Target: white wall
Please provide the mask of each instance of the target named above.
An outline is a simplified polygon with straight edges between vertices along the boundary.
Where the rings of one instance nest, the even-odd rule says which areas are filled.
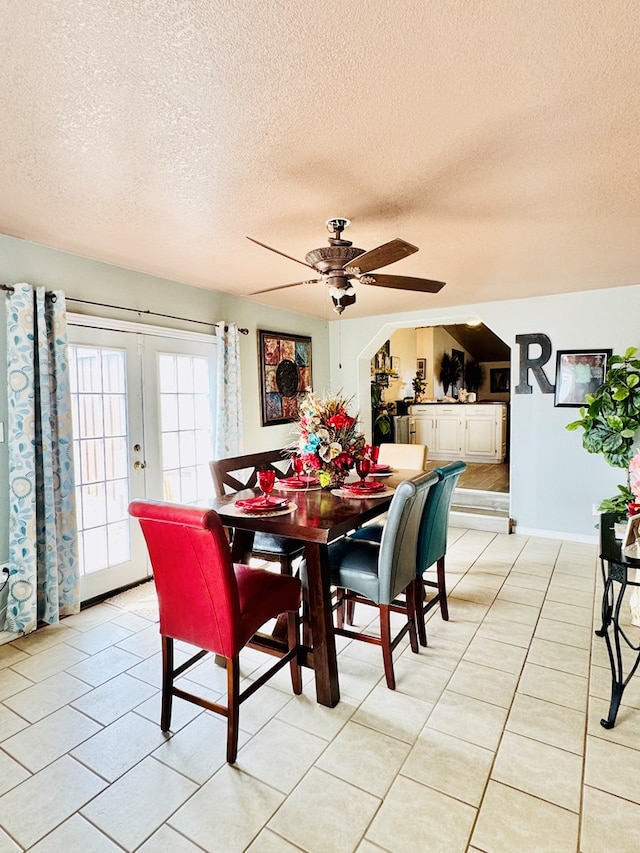
[[[550,383],[555,383],[555,354],[558,349],[583,348],[611,348],[619,354],[629,346],[640,346],[640,285],[628,287],[528,299],[460,306],[438,311],[408,312],[379,317],[349,320],[348,315],[330,327],[331,353],[335,353],[338,336],[342,339],[341,367],[332,356],[331,383],[354,395],[368,393],[369,359],[382,342],[391,336],[393,329],[465,322],[474,313],[512,348],[511,397],[511,513],[519,531],[595,541],[597,519],[592,516],[592,505],[615,493],[616,485],[625,481],[624,471],[609,467],[600,455],[591,455],[582,449],[580,432],[568,432],[564,426],[577,417],[578,409],[554,407],[553,395],[542,394],[532,376],[533,393],[528,395],[514,393],[519,381],[520,351],[515,339],[520,334],[544,333],[551,339],[553,356],[544,369]],[[358,364],[358,375],[351,371],[352,364]],[[363,423],[370,429],[363,409]]]
[[[91,314],[207,333],[213,333],[212,327],[144,314],[145,310],[214,323],[224,320],[249,329],[249,335],[241,337],[241,360],[243,395],[244,451],[251,452],[284,446],[292,440],[291,424],[262,427],[259,382],[257,329],[304,334],[312,337],[312,367],[314,387],[322,390],[329,386],[329,344],[328,323],[323,320],[267,307],[242,299],[139,273],[6,236],[0,234],[0,283],[11,284],[24,281],[33,285],[63,290],[68,300],[72,298],[135,308],[134,312],[68,302],[67,309],[76,313]],[[8,504],[5,489],[0,488],[0,562],[6,559],[8,551]],[[0,298],[0,360],[6,364],[5,301]],[[7,481],[7,442],[0,444],[0,484]],[[0,380],[0,422],[7,423],[6,385]]]

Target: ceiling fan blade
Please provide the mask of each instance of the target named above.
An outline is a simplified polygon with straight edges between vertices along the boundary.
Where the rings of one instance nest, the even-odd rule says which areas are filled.
[[[401,239],[397,238],[393,240],[364,253],[355,258],[345,266],[356,268],[363,274],[390,264],[418,251],[417,247]]]
[[[247,236],[246,238],[252,242],[268,250],[278,254],[295,262],[303,265],[311,269],[315,269],[314,267],[304,261],[299,260],[267,245],[258,241],[253,238]]]
[[[270,288],[254,292],[247,294],[248,295],[256,295],[280,290],[298,286],[306,284],[312,284],[319,283],[323,281],[323,279],[313,279],[311,280],[300,281],[294,283]]]
[[[377,274],[371,274],[366,276],[360,283],[397,289],[431,293],[437,293],[445,286],[444,282],[419,278],[402,276]]]

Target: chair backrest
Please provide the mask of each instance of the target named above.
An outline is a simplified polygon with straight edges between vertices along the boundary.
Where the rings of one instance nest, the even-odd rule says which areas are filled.
[[[146,541],[154,576],[159,605],[160,633],[195,645],[228,657],[238,653],[237,640],[240,618],[240,607],[237,584],[228,542],[218,515],[212,510],[147,500],[134,500],[129,507],[129,514],[138,518]]]
[[[438,475],[440,481],[431,489],[426,503],[421,521],[417,553],[417,561],[416,570],[419,575],[446,554],[448,522],[454,489],[461,474],[467,467],[463,461],[457,461],[443,467],[433,469],[433,473]]]
[[[420,471],[424,470],[427,457],[427,446],[423,444],[383,443],[380,447],[378,460],[379,464],[387,464],[400,469],[406,469]]]
[[[439,481],[439,476],[433,472],[425,472],[402,482],[397,486],[389,508],[380,545],[378,561],[379,602],[388,604],[416,577],[416,557],[421,520],[425,503],[431,490]]]
[[[288,451],[284,449],[275,449],[256,453],[210,461],[210,469],[212,474],[216,496],[221,498],[230,493],[239,491],[245,488],[253,488],[257,482],[257,470],[273,469],[278,480],[290,474],[290,461],[288,457]]]

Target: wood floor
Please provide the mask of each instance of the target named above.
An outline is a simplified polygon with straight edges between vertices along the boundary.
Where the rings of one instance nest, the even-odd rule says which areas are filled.
[[[468,462],[466,471],[462,474],[458,483],[458,488],[477,490],[501,492],[509,493],[509,462],[499,464],[495,463],[478,463]],[[427,460],[427,470],[448,463],[436,460]]]

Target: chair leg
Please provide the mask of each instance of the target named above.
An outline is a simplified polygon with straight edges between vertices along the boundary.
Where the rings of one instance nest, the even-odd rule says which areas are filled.
[[[345,614],[345,589],[338,587],[336,591],[337,602],[336,606],[337,626],[340,629],[344,628]],[[347,599],[346,606],[348,606],[348,601]]]
[[[437,576],[438,592],[440,603],[441,614],[444,621],[448,621],[449,618],[446,586],[445,571],[445,559],[444,555],[437,561]]]
[[[416,577],[414,589],[415,612],[418,638],[420,643],[423,647],[427,647],[426,629],[423,603],[424,587],[421,575]]]
[[[381,604],[379,607],[380,629],[384,668],[387,685],[389,689],[394,690],[396,686],[393,665],[391,643],[390,606]]]
[[[416,621],[417,613],[416,602],[415,598],[417,585],[413,581],[405,588],[406,607],[410,645],[412,652],[416,654],[419,652],[416,628]],[[421,603],[417,606],[422,606]]]
[[[355,607],[356,601],[348,599],[346,605],[346,621],[347,625],[352,626],[354,625],[354,621]]]
[[[283,639],[287,636],[287,618],[285,614],[280,614],[276,621],[273,632],[273,636]],[[282,556],[278,562],[281,574],[291,576],[293,573],[291,559],[287,556]]]
[[[227,675],[227,760],[229,764],[235,763],[237,755],[239,724],[239,676],[240,672],[239,655],[234,657],[226,659]]]
[[[173,664],[174,660],[173,651],[173,638],[162,635],[162,691],[161,714],[161,730],[165,732],[169,731],[172,713]]]
[[[290,650],[299,647],[300,638],[300,619],[298,611],[289,611],[287,614],[288,636],[288,646]],[[295,656],[290,663],[292,686],[294,694],[298,695],[302,693],[302,687],[301,668],[298,655]]]

